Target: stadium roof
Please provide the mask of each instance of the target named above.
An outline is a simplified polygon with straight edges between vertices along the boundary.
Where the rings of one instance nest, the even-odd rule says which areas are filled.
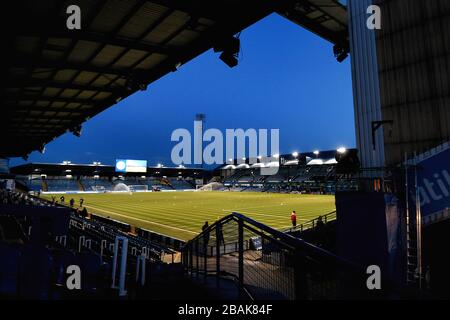
[[[30,152],[43,149],[44,145],[67,131],[79,134],[81,124],[97,114],[139,90],[145,90],[148,85],[209,49],[226,37],[230,37],[273,12],[277,12],[335,44],[341,45],[347,41],[347,21],[346,8],[334,0],[304,0],[300,1],[282,0],[219,0],[211,1],[189,0],[70,0],[18,0],[4,3],[2,9],[2,48],[4,56],[2,63],[2,108],[0,120],[0,157],[27,156]],[[81,10],[81,30],[68,30],[66,26],[68,5],[78,5]]]

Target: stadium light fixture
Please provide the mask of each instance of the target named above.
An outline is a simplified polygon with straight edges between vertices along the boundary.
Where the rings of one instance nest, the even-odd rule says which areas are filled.
[[[298,152],[294,152],[293,151],[292,156],[296,158],[297,156],[298,158],[299,153]]]
[[[344,147],[339,147],[337,150],[338,153],[342,154],[346,152],[348,150]]]
[[[337,59],[338,62],[341,63],[348,58],[348,53],[341,53],[343,54],[339,54],[336,59]]]
[[[339,63],[342,63],[348,56],[349,50],[347,46],[337,45],[336,44],[333,48],[333,52],[336,59]]]
[[[222,52],[219,58],[226,64],[231,68],[235,67],[238,63],[238,57],[240,50],[240,41],[239,36],[233,36],[221,39],[213,46],[214,52]]]
[[[278,154],[273,155],[274,158],[279,158],[281,156]]]
[[[70,130],[76,137],[80,137],[81,135],[82,128],[81,124],[75,126]]]
[[[244,157],[241,159],[244,161],[247,159]]]
[[[223,61],[228,67],[232,68],[238,65],[238,63],[237,54],[235,54],[228,52],[223,52],[219,57],[219,59]]]
[[[260,160],[262,159],[262,156],[260,156],[256,157]]]
[[[316,150],[312,153],[317,156],[320,154],[319,150]]]

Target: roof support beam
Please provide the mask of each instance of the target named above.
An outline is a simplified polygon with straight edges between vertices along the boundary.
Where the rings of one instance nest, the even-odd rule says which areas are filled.
[[[53,102],[62,103],[75,103],[85,105],[93,105],[102,100],[83,99],[66,97],[68,98],[60,97],[36,96],[17,96],[8,94],[4,97],[3,104],[6,106],[11,105],[11,103],[16,103],[16,101],[33,101],[34,103],[39,102],[44,102],[55,103]],[[27,107],[17,107],[15,110],[29,109]]]
[[[134,39],[123,38],[114,36],[115,35],[106,36],[81,30],[81,31],[62,31],[55,32],[55,30],[47,30],[34,29],[30,30],[26,30],[20,34],[21,36],[38,37],[42,34],[46,34],[48,38],[57,38],[74,40],[79,41],[86,41],[98,43],[105,45],[109,45],[127,48],[128,50],[133,49],[153,53],[168,55],[172,54],[176,49],[168,46],[145,42],[138,42]]]
[[[116,75],[122,77],[126,77],[130,75],[130,71],[128,70],[111,68],[109,67],[103,67],[85,64],[72,63],[63,61],[54,61],[39,59],[41,60],[30,60],[29,57],[23,56],[18,56],[11,62],[14,67],[22,68],[26,68],[30,66],[35,69],[38,68],[51,69],[55,69],[52,71],[67,70],[73,70],[86,71],[95,73]]]
[[[19,88],[40,87],[62,89],[67,89],[84,91],[89,90],[87,91],[105,92],[112,93],[119,92],[125,89],[121,87],[105,87],[107,86],[102,87],[90,85],[85,85],[70,83],[59,82],[37,79],[33,79],[29,79],[22,81],[19,80],[5,83],[5,88]],[[26,89],[23,91],[27,91]]]

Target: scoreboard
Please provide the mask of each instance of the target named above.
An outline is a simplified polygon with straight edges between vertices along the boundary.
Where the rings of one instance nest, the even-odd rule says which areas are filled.
[[[120,159],[116,159],[116,163],[115,170],[116,172],[129,173],[127,172],[138,173],[146,173],[147,171],[147,161],[145,160],[140,160]]]

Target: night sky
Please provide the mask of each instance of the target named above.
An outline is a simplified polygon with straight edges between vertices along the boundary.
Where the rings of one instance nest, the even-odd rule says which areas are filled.
[[[280,152],[284,153],[331,149],[341,146],[355,147],[355,137],[350,59],[338,64],[333,56],[331,44],[285,19],[274,14],[243,31],[241,35],[241,52],[239,65],[232,69],[228,68],[213,51],[209,51],[149,86],[147,91],[137,93],[93,118],[83,125],[82,137],[78,138],[70,134],[65,134],[46,146],[45,155],[34,151],[27,162],[60,162],[68,159],[74,163],[88,163],[99,161],[105,164],[113,164],[116,158],[145,159],[150,166],[160,162],[171,167],[170,152],[175,143],[170,141],[171,132],[178,128],[187,128],[192,132],[195,113],[206,113],[206,128],[217,128],[223,131],[228,128],[280,129]],[[12,159],[11,165],[23,163],[23,159]]]

